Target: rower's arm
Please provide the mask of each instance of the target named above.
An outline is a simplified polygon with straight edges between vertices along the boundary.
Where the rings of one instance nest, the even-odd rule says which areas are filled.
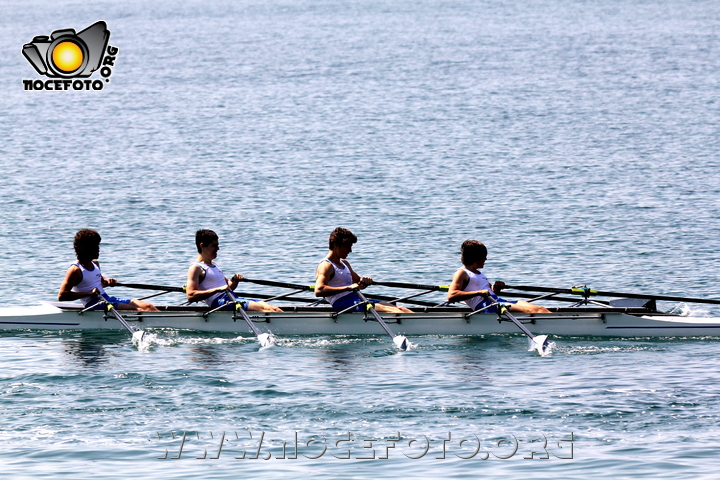
[[[316,297],[325,297],[360,288],[364,288],[364,284],[360,283],[355,283],[345,286],[332,286],[328,285],[333,271],[332,265],[327,262],[322,262],[318,267],[316,271],[316,282],[314,291]],[[360,280],[360,278],[351,270],[352,277],[354,282],[356,277]]]
[[[482,296],[486,298],[490,294],[489,290],[469,291],[464,290],[470,280],[466,272],[462,270],[458,270],[454,275],[450,286],[449,286],[447,298],[450,303],[459,302],[467,300],[476,296]]]
[[[72,265],[68,269],[65,277],[60,287],[58,294],[58,301],[73,301],[93,294],[95,291],[87,292],[78,292],[72,291],[72,288],[79,284],[82,280],[82,273],[76,265]]]
[[[189,303],[202,301],[217,293],[226,291],[229,285],[217,287],[209,290],[199,290],[200,276],[202,272],[202,268],[197,265],[192,265],[188,271],[186,294]],[[227,279],[225,279],[225,280],[227,284]]]

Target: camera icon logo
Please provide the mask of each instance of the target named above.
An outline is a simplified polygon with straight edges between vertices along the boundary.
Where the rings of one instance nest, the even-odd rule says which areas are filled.
[[[63,29],[53,31],[50,36],[35,36],[31,42],[23,45],[22,53],[39,74],[54,78],[81,78],[88,77],[101,66],[104,52],[108,44],[110,33],[104,21],[99,21],[78,33],[73,29]]]

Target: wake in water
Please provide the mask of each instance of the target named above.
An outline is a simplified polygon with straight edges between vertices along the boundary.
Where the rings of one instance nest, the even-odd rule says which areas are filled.
[[[331,337],[320,336],[316,337],[276,337],[272,334],[268,334],[272,340],[270,345],[263,346],[258,343],[258,339],[254,336],[236,336],[227,338],[215,336],[207,336],[202,334],[194,335],[171,330],[163,330],[156,333],[145,331],[141,339],[133,338],[133,344],[140,352],[150,352],[155,347],[170,347],[182,345],[211,345],[240,344],[244,345],[257,343],[260,351],[265,350],[273,346],[288,348],[323,348],[355,345],[363,345],[369,343],[387,344],[388,349],[395,353],[403,353],[387,341],[387,337],[367,337],[344,336],[340,335]],[[407,341],[407,351],[418,349],[420,345]]]
[[[710,311],[697,306],[692,306],[686,303],[681,303],[674,306],[668,313],[676,315],[692,317],[707,317],[711,316]]]
[[[183,345],[209,345],[238,344],[257,343],[257,338],[253,336],[238,336],[230,338],[194,336],[183,336],[171,331],[166,331],[159,334],[145,331],[141,340],[133,339],[133,343],[139,351],[148,352],[155,346],[163,347]]]
[[[654,351],[658,348],[650,344],[645,345],[641,344],[633,344],[631,345],[575,345],[562,347],[557,350],[560,352],[569,355],[596,355],[601,354],[645,351]]]

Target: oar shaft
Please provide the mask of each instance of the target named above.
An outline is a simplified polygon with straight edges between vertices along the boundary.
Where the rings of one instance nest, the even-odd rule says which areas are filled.
[[[619,293],[598,291],[594,294],[600,296],[645,299],[649,299],[663,301],[669,301],[693,303],[720,304],[720,300],[681,297],[656,295],[647,295],[627,293]]]
[[[258,285],[271,286],[308,291],[314,291],[314,285],[306,285],[271,281],[255,279],[243,278],[241,281],[258,284]]]
[[[279,282],[264,280],[243,278],[242,281],[253,283],[260,285],[308,291],[314,291],[315,287],[314,285],[306,285],[282,282]],[[380,300],[391,302],[398,301],[402,301],[409,304],[421,306],[436,306],[436,303],[414,300],[399,300],[393,297],[373,295],[374,297]],[[436,289],[438,287],[430,287]],[[301,300],[296,298],[294,300]]]
[[[394,297],[385,296],[373,294],[373,297],[379,300],[390,303],[399,302],[405,303],[407,304],[420,306],[433,307],[438,305],[437,303],[425,301],[409,299]]]
[[[261,333],[254,324],[247,313],[245,311],[242,305],[237,304],[237,298],[232,291],[228,288],[227,293],[228,297],[235,303],[235,310],[240,313],[241,317],[244,319],[255,335],[259,337]]]
[[[115,286],[130,288],[150,290],[160,290],[170,292],[185,292],[185,288],[183,287],[166,286],[156,285],[140,284],[132,283],[128,284],[124,283],[116,283]]]
[[[536,294],[525,293],[507,292],[503,290],[500,296],[505,297],[528,299],[529,302],[534,302],[546,299],[554,301],[558,301],[572,303],[577,303],[579,299],[575,298],[565,297],[560,297],[556,296],[556,292],[547,293],[539,296]],[[607,304],[608,302],[604,301],[600,301],[600,303]],[[538,293],[544,293],[543,291]]]
[[[381,326],[392,339],[394,339],[395,335],[389,328],[386,324],[383,319],[378,313],[372,305],[362,293],[358,290],[356,290],[358,297],[364,302],[365,302],[368,307],[368,309]]]
[[[166,291],[163,291],[156,293],[145,296],[138,298],[138,300],[145,300],[159,296],[165,295],[173,292]]]
[[[541,355],[545,355],[548,351],[549,345],[547,335],[543,335],[535,336],[516,318],[509,312],[509,307],[505,305],[498,305],[500,314],[512,321],[530,340],[533,350],[537,350]]]
[[[135,331],[129,324],[125,319],[117,310],[111,303],[107,302],[105,304],[106,313],[108,310],[121,324],[132,335],[133,341],[137,341],[139,342],[143,340],[145,332],[141,330]]]
[[[282,300],[290,297],[295,294],[304,292],[302,291],[304,290],[296,290],[291,292],[263,299],[264,301],[269,302],[275,300]]]
[[[396,288],[417,289],[423,290],[442,291],[446,292],[449,290],[449,286],[426,285],[409,283],[393,282],[378,282],[374,281],[373,284],[374,285]]]
[[[525,326],[510,313],[508,307],[501,307],[501,314],[505,316],[518,326],[529,338],[534,339],[535,337]]]
[[[539,292],[555,293],[562,294],[575,294],[574,289],[562,288],[553,288],[547,287],[535,286],[517,285],[519,286],[511,285],[506,285],[503,289],[511,289],[524,291]],[[594,291],[590,290],[592,295]]]
[[[570,289],[564,288],[559,289],[546,287],[519,285],[521,286],[506,286],[505,288],[525,291],[544,292],[553,292],[565,294],[612,297],[625,298],[645,299],[652,300],[682,302],[693,303],[720,304],[720,300],[671,296],[659,295],[653,295],[629,293],[600,291],[582,288],[574,288]]]
[[[122,325],[125,328],[133,335],[135,334],[135,331],[127,322],[111,304],[107,304],[108,306],[107,308],[111,313]]]
[[[261,333],[257,328],[249,317],[249,315],[245,311],[242,306],[238,306],[237,310],[249,326],[253,332],[256,336],[260,336],[262,334]]]
[[[283,296],[283,298],[276,298],[277,296],[272,295],[255,293],[249,292],[239,292],[235,291],[237,292],[232,292],[237,296],[248,298],[254,298],[259,299],[265,301],[270,301],[276,299],[283,301],[289,301],[307,303],[313,303],[319,300],[316,298],[306,298],[294,296]],[[293,295],[292,291],[291,293],[287,295]]]

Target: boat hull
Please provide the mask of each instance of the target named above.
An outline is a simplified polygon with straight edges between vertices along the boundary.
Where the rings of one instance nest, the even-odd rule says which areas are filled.
[[[720,318],[675,316],[658,313],[645,315],[577,308],[572,311],[516,316],[532,333],[563,336],[648,337],[685,337],[720,336]],[[281,313],[248,312],[260,331],[281,335],[384,335],[381,327],[372,317],[359,313],[336,315],[328,309],[307,307]],[[383,315],[385,321],[394,333],[408,336],[431,335],[482,335],[516,333],[521,332],[516,325],[506,320],[500,321],[496,314],[476,314],[468,317],[469,310],[457,308],[444,311]],[[115,318],[100,311],[91,311],[80,314],[79,307],[63,308],[47,303],[32,307],[16,307],[0,309],[0,329],[10,330],[23,329],[48,330],[92,330],[101,329],[120,330],[124,328]],[[128,322],[136,329],[166,328],[252,334],[246,321],[230,312],[217,312],[204,316],[201,309],[176,309],[172,311],[152,312],[122,312]]]

